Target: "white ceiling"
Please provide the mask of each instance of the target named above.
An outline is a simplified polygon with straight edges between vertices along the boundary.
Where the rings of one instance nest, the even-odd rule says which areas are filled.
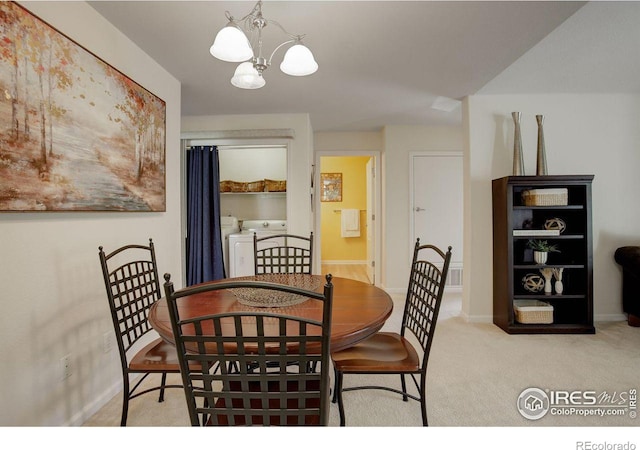
[[[616,2],[600,1],[589,3],[578,11],[560,27],[553,32],[478,92],[484,94],[543,93],[640,93],[640,2],[632,1]]]
[[[385,125],[419,125],[460,124],[461,108],[446,112],[430,107],[440,97],[459,99],[477,93],[575,92],[602,92],[609,88],[602,82],[615,83],[619,90],[640,92],[638,37],[640,4],[633,2],[607,2],[583,6],[585,2],[477,1],[266,1],[263,6],[264,18],[278,21],[289,33],[306,35],[304,42],[312,50],[320,68],[310,77],[289,77],[278,70],[283,52],[275,54],[273,66],[265,72],[266,86],[254,91],[236,89],[229,81],[237,65],[216,60],[208,50],[218,30],[226,24],[225,9],[238,19],[249,12],[256,2],[234,1],[107,1],[89,2],[93,7],[182,83],[182,115],[286,113],[309,113],[314,131],[357,131],[376,130]],[[265,47],[269,53],[285,37],[276,26],[265,28]],[[624,51],[629,38],[632,34],[632,53]],[[615,70],[622,64],[626,72]]]

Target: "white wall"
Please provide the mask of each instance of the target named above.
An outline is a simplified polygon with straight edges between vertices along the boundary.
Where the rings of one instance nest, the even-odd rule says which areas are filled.
[[[415,152],[434,152],[461,151],[463,147],[463,132],[461,127],[386,126],[384,130],[383,177],[382,207],[384,212],[382,269],[384,286],[390,291],[405,292],[412,255],[410,253],[411,246],[409,239],[411,226],[410,181],[409,173],[410,163],[410,153]]]
[[[257,181],[265,179],[278,180],[286,180],[287,176],[287,154],[286,147],[279,147],[245,147],[223,148],[219,152],[220,176],[221,180],[228,180],[244,182],[248,182]]]
[[[623,320],[621,301],[621,273],[612,256],[616,248],[625,245],[639,245],[640,208],[636,198],[640,188],[640,96],[619,94],[581,95],[558,94],[554,95],[473,95],[464,101],[465,129],[465,161],[469,168],[465,182],[465,261],[470,270],[465,270],[463,309],[471,320],[492,321],[492,262],[491,179],[511,175],[513,156],[513,123],[511,112],[522,111],[522,135],[525,163],[525,175],[535,175],[537,136],[536,113],[545,115],[544,129],[548,170],[550,175],[565,174],[595,174],[593,185],[594,311],[596,320]]]
[[[252,140],[254,144],[280,143],[285,142],[289,144],[289,148],[287,164],[288,171],[287,184],[287,227],[289,232],[303,235],[307,235],[313,230],[313,220],[310,197],[310,179],[313,161],[313,135],[308,114],[265,114],[263,115],[227,115],[205,116],[187,116],[182,118],[182,132],[187,134],[193,132],[251,130],[292,129],[295,134],[294,139],[286,140],[278,139],[277,142],[271,142],[267,139]],[[249,143],[246,139],[235,143]],[[231,144],[228,139],[223,144]],[[205,132],[201,139],[206,139]]]
[[[378,131],[370,132],[314,132],[314,150],[317,152],[343,152],[347,155],[349,152],[368,151],[382,151],[384,145],[382,132]]]
[[[98,258],[98,246],[103,245],[107,250],[131,242],[147,243],[150,237],[155,240],[161,273],[171,271],[178,285],[182,285],[180,253],[179,176],[180,84],[84,2],[66,2],[63,7],[57,2],[20,2],[29,10],[167,102],[166,213],[0,213],[0,276],[2,313],[0,317],[0,405],[0,426],[40,426],[79,425],[119,391],[122,382],[116,344]],[[72,376],[61,382],[59,358],[71,354]],[[109,353],[102,353],[103,333],[110,333],[114,349]]]

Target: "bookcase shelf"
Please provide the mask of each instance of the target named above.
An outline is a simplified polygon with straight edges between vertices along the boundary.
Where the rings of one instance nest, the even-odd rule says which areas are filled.
[[[557,333],[595,334],[593,322],[593,270],[591,208],[591,186],[594,175],[552,175],[548,176],[511,176],[492,180],[493,208],[493,322],[509,334]],[[553,324],[525,324],[517,322],[514,310],[514,300],[539,300],[553,306]],[[528,189],[567,189],[567,205],[527,206],[522,199],[522,193]],[[553,289],[555,278],[551,281],[552,293],[542,290],[530,291],[537,286],[525,285],[523,278],[541,276],[543,268],[562,269],[562,292],[558,293]],[[540,239],[556,245],[560,252],[549,253],[547,264],[536,264],[533,259],[533,251],[526,246],[530,239]],[[546,231],[545,224],[550,218],[562,222],[567,227],[554,236]]]

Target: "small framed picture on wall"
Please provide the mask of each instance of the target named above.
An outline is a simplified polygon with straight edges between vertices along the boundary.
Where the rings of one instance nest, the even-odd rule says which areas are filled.
[[[320,181],[321,197],[321,202],[342,202],[342,173],[321,173]]]

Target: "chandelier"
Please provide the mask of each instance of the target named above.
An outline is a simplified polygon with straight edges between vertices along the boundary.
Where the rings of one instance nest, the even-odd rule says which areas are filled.
[[[223,61],[232,62],[240,62],[231,80],[234,86],[244,89],[257,89],[263,87],[266,82],[262,74],[271,64],[273,57],[278,50],[287,45],[292,44],[285,54],[279,68],[285,73],[294,76],[303,76],[310,75],[317,71],[318,66],[310,50],[302,44],[303,35],[293,35],[287,32],[278,22],[265,19],[262,14],[262,0],[259,0],[250,12],[238,21],[226,10],[226,16],[229,21],[227,25],[219,31],[209,52],[215,57]],[[268,59],[264,57],[263,52],[262,31],[269,24],[274,24],[289,38],[275,48]]]

